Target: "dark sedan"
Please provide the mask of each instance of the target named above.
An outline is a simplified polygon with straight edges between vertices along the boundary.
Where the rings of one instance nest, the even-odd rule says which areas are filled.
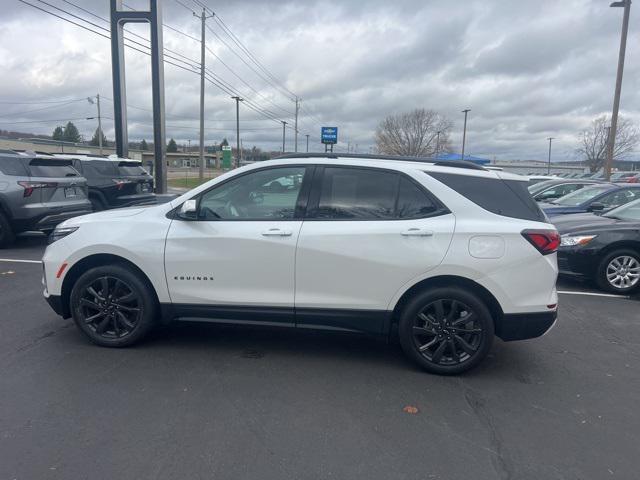
[[[603,183],[599,181],[587,179],[583,180],[570,179],[566,178],[559,178],[545,181],[529,186],[528,189],[533,198],[539,202],[548,202],[562,197],[582,188]]]
[[[550,218],[559,215],[606,211],[628,203],[640,197],[640,184],[608,184],[604,183],[586,187],[581,189],[548,203],[540,203],[539,205]]]
[[[625,294],[632,292],[640,287],[640,198],[601,215],[593,214],[577,214],[554,218],[553,222],[561,235],[561,245],[558,251],[558,263],[561,274],[577,275],[592,279],[603,289],[611,292]]]

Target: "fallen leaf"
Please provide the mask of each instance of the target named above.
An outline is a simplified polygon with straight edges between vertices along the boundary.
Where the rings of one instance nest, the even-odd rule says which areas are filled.
[[[410,414],[415,414],[419,413],[419,409],[417,407],[408,405],[409,406],[405,406],[403,409],[404,412]]]

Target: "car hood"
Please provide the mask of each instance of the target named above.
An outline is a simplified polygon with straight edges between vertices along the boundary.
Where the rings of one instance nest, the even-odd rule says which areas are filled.
[[[146,207],[136,207],[116,209],[93,213],[72,218],[59,225],[59,227],[65,227],[76,226],[87,223],[91,223],[97,221],[116,219],[130,217],[140,214],[153,205]]]
[[[553,222],[560,234],[594,233],[622,229],[640,229],[640,222],[634,221],[629,221],[612,218],[591,214],[577,214],[575,215],[570,215],[554,218]]]
[[[557,215],[565,213],[583,212],[585,211],[585,207],[579,205],[577,206],[567,206],[541,202],[537,205],[548,215]]]

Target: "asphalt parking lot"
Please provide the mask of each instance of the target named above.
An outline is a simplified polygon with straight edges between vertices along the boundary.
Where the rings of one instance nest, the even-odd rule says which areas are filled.
[[[416,369],[397,347],[363,337],[195,324],[175,324],[156,332],[150,340],[132,349],[116,350],[91,346],[72,324],[57,317],[41,297],[41,268],[38,263],[17,262],[13,259],[39,261],[45,244],[41,238],[21,239],[15,248],[0,251],[0,406],[0,479],[353,479],[638,479],[640,435],[640,299],[606,296],[578,282],[560,281],[560,315],[556,327],[542,339],[508,344],[497,340],[489,358],[477,369],[463,376],[450,378],[431,376]]]

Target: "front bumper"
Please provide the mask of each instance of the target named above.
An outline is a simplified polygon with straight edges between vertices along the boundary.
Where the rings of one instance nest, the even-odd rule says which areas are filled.
[[[561,247],[557,253],[559,272],[564,275],[575,275],[588,277],[592,277],[595,273],[597,268],[598,260],[598,250],[581,247]]]
[[[530,339],[540,337],[553,327],[557,318],[557,310],[532,313],[504,314],[502,320],[499,325],[496,325],[496,335],[504,341],[513,341]]]
[[[65,311],[63,307],[61,296],[53,295],[48,295],[45,291],[45,299],[54,312],[64,318],[69,318],[70,316],[69,312]]]

